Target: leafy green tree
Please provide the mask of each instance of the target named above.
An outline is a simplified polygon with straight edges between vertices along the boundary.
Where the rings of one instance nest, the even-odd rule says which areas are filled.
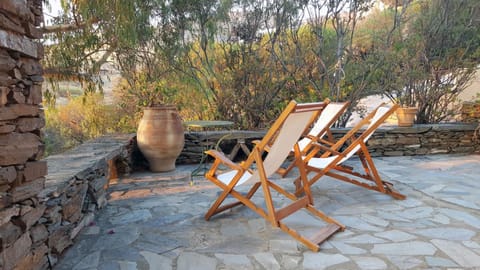
[[[457,100],[458,95],[467,87],[469,82],[478,68],[478,61],[480,54],[480,21],[473,19],[480,15],[480,2],[473,0],[450,1],[446,0],[415,1],[408,7],[410,12],[403,12],[401,27],[396,28],[392,33],[389,43],[379,46],[378,50],[374,53],[382,64],[379,69],[378,86],[391,99],[405,106],[418,106],[417,123],[435,123],[446,119],[454,114],[454,104]],[[404,4],[403,8],[408,8]]]
[[[83,82],[85,92],[94,92],[102,87],[99,75],[100,69],[103,64],[110,60],[115,53],[121,53],[125,50],[133,49],[144,44],[151,39],[153,30],[150,19],[158,4],[156,0],[112,0],[98,1],[78,0],[72,1],[62,0],[61,3],[63,11],[60,16],[51,18],[44,28],[45,47],[44,76],[52,82],[56,82],[60,80],[74,80]],[[50,96],[54,98],[55,94],[52,83]]]

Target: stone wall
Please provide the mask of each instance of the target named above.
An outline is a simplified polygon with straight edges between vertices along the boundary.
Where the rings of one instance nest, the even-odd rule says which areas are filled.
[[[405,156],[435,154],[468,154],[476,152],[480,150],[480,142],[474,138],[474,134],[477,124],[451,123],[452,124],[440,124],[418,125],[411,127],[389,127],[379,128],[368,141],[368,148],[372,156]],[[348,130],[336,130],[337,135],[343,135]]]
[[[0,216],[2,241],[5,245],[2,255],[2,265],[0,269],[51,269],[57,262],[59,257],[73,242],[80,230],[93,222],[96,212],[107,204],[106,191],[111,179],[116,179],[118,173],[126,174],[131,171],[135,134],[112,135],[96,139],[85,143],[76,148],[61,154],[47,157],[36,167],[34,171],[45,173],[44,165],[48,165],[48,175],[32,187],[25,188],[22,195],[31,197],[3,209]],[[35,190],[36,194],[32,196],[27,190]]]
[[[131,162],[134,134],[126,135],[110,135],[92,140],[64,153],[48,157],[44,160],[48,163],[48,172],[45,189],[38,196],[42,206],[45,210],[41,216],[38,225],[41,229],[31,233],[32,239],[42,242],[47,246],[49,267],[54,266],[62,252],[73,243],[74,239],[81,229],[93,222],[96,211],[105,206],[107,202],[106,191],[110,179],[116,179],[118,173],[129,173],[131,169]]]
[[[474,134],[478,124],[476,123],[454,123],[448,124],[416,125],[412,127],[382,126],[376,131],[369,140],[367,144],[372,156],[400,156],[434,154],[445,154],[462,153],[466,154],[480,151],[480,142],[476,140]],[[243,140],[250,149],[253,145],[251,141],[257,139],[261,139],[265,133],[264,131],[209,131],[207,132],[190,132],[185,134],[185,147],[177,162],[180,163],[198,163],[202,157],[202,152],[206,147],[210,148],[219,146],[224,153],[230,153],[238,139]],[[350,129],[333,129],[332,133],[337,138],[342,136]],[[237,156],[237,160],[245,156],[242,152]]]
[[[45,161],[39,160],[42,156],[44,147],[40,135],[40,130],[44,125],[44,119],[41,104],[42,67],[39,62],[43,54],[43,47],[37,41],[42,35],[38,27],[42,21],[42,0],[0,0],[0,7],[0,269],[35,269],[44,268],[48,264],[46,256],[48,249],[46,242],[39,238],[45,230],[45,226],[40,221],[46,207],[39,199],[38,194],[44,187],[47,165]]]

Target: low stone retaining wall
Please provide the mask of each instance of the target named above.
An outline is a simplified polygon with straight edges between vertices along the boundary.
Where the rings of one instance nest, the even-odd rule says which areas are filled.
[[[474,139],[474,132],[478,124],[451,123],[451,124],[416,125],[412,127],[391,127],[379,128],[373,135],[368,142],[368,148],[372,156],[405,156],[435,154],[458,154],[462,153],[467,154],[475,152],[480,150],[480,142]],[[348,130],[336,130],[337,135],[344,134]]]
[[[369,149],[372,156],[402,156],[435,154],[472,153],[480,150],[480,142],[476,140],[474,134],[479,123],[453,123],[446,124],[416,125],[412,127],[383,126],[376,130],[367,143]],[[218,146],[226,153],[230,153],[232,149],[238,140],[244,140],[246,145],[251,149],[252,145],[251,141],[262,138],[266,131],[209,131],[207,132],[194,132],[186,133],[185,138],[185,148],[177,161],[179,163],[198,163],[202,156],[202,152],[206,147],[210,148]],[[332,129],[333,136],[338,138],[343,136],[350,129],[346,128]],[[244,156],[241,154],[236,156],[238,160]]]
[[[35,193],[35,197],[31,196],[17,207],[12,207],[6,210],[0,211],[0,220],[2,224],[11,218],[11,221],[2,226],[0,235],[2,240],[16,239],[13,244],[2,253],[3,269],[51,269],[56,263],[59,257],[66,248],[72,244],[74,239],[81,229],[94,220],[94,212],[106,205],[106,189],[109,179],[116,178],[118,172],[129,172],[131,168],[132,147],[135,134],[131,135],[107,136],[93,140],[67,152],[57,155],[48,157],[40,162],[48,168],[48,175],[43,179],[46,186],[28,185],[22,190],[22,194],[30,194]]]

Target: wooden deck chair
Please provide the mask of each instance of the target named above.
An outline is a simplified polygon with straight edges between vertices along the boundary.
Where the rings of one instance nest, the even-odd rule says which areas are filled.
[[[311,129],[309,129],[308,134],[299,140],[298,144],[302,155],[306,155],[310,150],[312,148],[313,142],[321,142],[325,144],[333,144],[334,140],[330,129],[331,127],[345,111],[350,103],[351,102],[329,102],[313,125]],[[278,172],[284,178],[295,166],[296,163],[294,159],[286,168],[280,168]],[[324,139],[325,135],[328,138]]]
[[[315,142],[315,149],[311,151],[303,158],[308,175],[314,171],[314,176],[310,179],[308,188],[324,175],[340,180],[355,184],[365,188],[378,191],[389,195],[396,199],[405,199],[406,197],[398,192],[393,188],[393,184],[382,180],[377,170],[366,145],[366,143],[375,131],[398,107],[398,105],[389,106],[381,104],[364,118],[350,130],[340,139],[335,142],[332,146],[326,146]],[[341,164],[355,154],[357,154],[364,170],[364,174],[354,171],[353,168]],[[296,189],[295,195],[300,195],[304,190],[302,183],[298,177],[295,181]],[[318,151],[324,152],[318,158]],[[357,133],[361,134],[357,137]],[[362,131],[365,126],[368,126]]]
[[[317,116],[325,106],[324,102],[300,104],[291,101],[260,142],[256,144],[246,160],[238,164],[233,162],[220,152],[211,149],[206,153],[215,158],[210,169],[206,174],[206,178],[224,190],[205,215],[205,219],[209,220],[212,216],[238,205],[245,205],[267,220],[275,227],[279,228],[314,251],[319,251],[319,244],[338,231],[345,228],[342,224],[313,207],[313,202],[303,164],[299,148],[296,143],[313,117]],[[288,155],[293,146],[299,159],[298,165],[304,190],[304,196],[300,198],[282,188],[271,180],[271,176],[275,173]],[[316,234],[308,239],[286,225],[281,220],[301,209],[306,209],[313,215],[329,223]],[[277,210],[272,200],[272,189],[292,201],[289,205]],[[251,199],[261,186],[262,188],[266,210],[254,203]],[[236,190],[241,185],[246,185],[250,189],[246,194],[242,194]],[[229,195],[235,198],[235,202],[221,206]],[[230,170],[222,173],[218,169],[221,164],[227,166]],[[265,152],[266,146],[270,144],[270,150],[262,160],[262,156]]]

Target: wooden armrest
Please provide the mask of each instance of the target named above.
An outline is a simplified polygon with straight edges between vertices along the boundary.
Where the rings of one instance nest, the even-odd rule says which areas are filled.
[[[267,152],[271,151],[270,150],[270,146],[268,145],[266,145],[263,150]],[[251,142],[256,145],[260,143],[262,141],[260,140],[252,140]]]
[[[331,153],[337,155],[343,156],[343,154],[342,153],[330,148],[331,147],[328,147],[322,144],[315,142],[312,143],[315,147],[316,148],[323,151]]]
[[[241,170],[242,168],[239,164],[235,163],[232,161],[221,152],[213,149],[205,151],[205,153],[213,157],[218,161],[223,164],[231,168],[232,169]]]

